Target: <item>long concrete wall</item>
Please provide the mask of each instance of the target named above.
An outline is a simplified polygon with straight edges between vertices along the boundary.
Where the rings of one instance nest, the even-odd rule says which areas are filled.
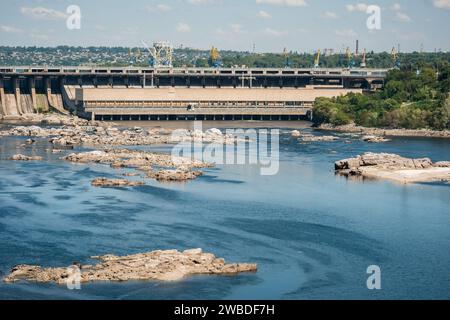
[[[340,88],[332,89],[315,89],[311,88],[291,89],[279,89],[274,88],[266,89],[255,88],[251,89],[247,88],[239,88],[235,89],[229,88],[163,88],[141,89],[135,88],[131,89],[105,88],[77,88],[75,96],[77,101],[92,102],[125,102],[129,101],[136,102],[263,102],[273,103],[280,102],[300,102],[313,103],[317,97],[335,97],[347,94],[351,92],[356,93],[362,93],[362,89],[344,89]]]

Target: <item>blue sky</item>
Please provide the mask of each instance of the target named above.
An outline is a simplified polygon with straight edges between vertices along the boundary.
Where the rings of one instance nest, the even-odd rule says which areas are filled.
[[[177,46],[181,45],[198,48],[209,48],[213,45],[223,49],[252,50],[254,44],[257,52],[281,52],[285,47],[292,51],[311,52],[321,48],[331,48],[338,52],[348,45],[353,48],[356,39],[360,39],[360,47],[376,51],[389,51],[400,42],[402,51],[420,50],[421,46],[427,51],[441,50],[450,51],[450,0],[378,0],[369,2],[346,0],[163,0],[10,0],[3,1],[0,13],[0,45],[30,45],[47,46],[64,45],[87,46],[93,45],[118,46],[141,46],[142,39],[147,42],[167,40]],[[69,30],[66,26],[66,10],[69,5],[79,5],[82,16],[80,30]],[[369,30],[366,25],[368,15],[365,10],[368,5],[378,5],[381,9],[381,30]]]

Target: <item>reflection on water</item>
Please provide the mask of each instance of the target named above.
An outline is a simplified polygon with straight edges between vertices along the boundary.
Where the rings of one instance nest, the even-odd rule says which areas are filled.
[[[450,160],[450,140],[400,138],[381,145],[367,144],[345,136],[338,142],[302,144],[290,137],[288,127],[276,122],[269,127],[281,127],[280,152],[280,173],[274,176],[260,176],[258,166],[240,166],[228,165],[207,169],[203,178],[184,184],[161,184],[151,180],[143,187],[119,189],[99,189],[91,187],[90,181],[98,176],[114,177],[122,173],[101,165],[72,165],[58,159],[65,154],[54,155],[48,150],[46,139],[38,139],[36,145],[22,147],[25,138],[0,138],[0,273],[5,276],[13,265],[25,263],[52,266],[64,266],[76,261],[91,263],[89,256],[111,253],[119,255],[161,249],[183,249],[200,247],[232,261],[257,262],[260,270],[255,274],[245,274],[234,277],[197,276],[173,283],[146,282],[84,284],[79,292],[50,284],[0,284],[0,299],[31,298],[70,299],[238,299],[399,298],[450,298],[450,278],[447,273],[450,262],[450,213],[448,209],[450,186],[442,184],[420,184],[404,186],[384,181],[350,181],[334,175],[332,162],[368,151],[397,153],[411,157],[431,157],[433,161]],[[374,264],[381,266],[383,289],[377,292],[366,290],[366,268]],[[11,162],[3,159],[18,152],[30,155],[42,155],[46,162]],[[289,123],[292,128],[307,128],[307,123]],[[222,122],[225,127],[243,127],[239,124]],[[204,124],[204,128],[219,127],[218,123]],[[169,146],[160,147],[158,151],[169,151]]]

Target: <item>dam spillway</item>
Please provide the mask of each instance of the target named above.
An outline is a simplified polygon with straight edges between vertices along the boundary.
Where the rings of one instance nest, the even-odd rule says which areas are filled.
[[[84,117],[102,120],[189,120],[193,119],[206,120],[296,120],[310,116],[314,100],[319,97],[335,97],[351,93],[359,93],[376,90],[382,87],[388,69],[253,69],[243,68],[221,69],[186,68],[155,69],[149,68],[102,68],[80,67],[0,67],[0,117],[13,117],[32,112],[45,112],[51,110],[76,113]]]

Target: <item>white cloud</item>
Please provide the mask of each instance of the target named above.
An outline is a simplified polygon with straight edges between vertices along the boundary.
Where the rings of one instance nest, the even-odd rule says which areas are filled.
[[[209,4],[213,2],[213,0],[188,0],[188,4],[189,3],[193,5],[204,5]]]
[[[0,32],[7,33],[18,33],[22,32],[22,30],[18,28],[12,26],[2,25],[0,27]]]
[[[366,12],[368,7],[368,5],[364,3],[360,3],[353,5],[354,4],[350,4],[346,5],[346,7],[347,11],[352,12],[358,11],[359,12]]]
[[[63,12],[55,10],[50,8],[38,7],[21,7],[20,10],[22,14],[31,17],[38,19],[51,20],[66,19],[67,15]]]
[[[259,17],[264,19],[268,19],[272,18],[271,14],[270,14],[267,12],[262,10],[260,11],[259,11],[258,15]]]
[[[299,7],[303,6],[307,6],[306,0],[256,0],[256,3],[259,4],[277,5],[282,6]]]
[[[242,25],[238,24],[231,24],[231,29],[233,33],[238,34],[239,34],[244,32]]]
[[[270,28],[266,28],[264,31],[265,34],[276,37],[279,37],[287,35],[289,33],[286,31],[281,31]]]
[[[216,34],[222,36],[238,35],[247,33],[247,32],[242,25],[238,24],[230,24],[229,28],[225,29],[224,28],[220,28],[216,29]]]
[[[394,3],[390,8],[391,10],[396,11],[400,11],[401,9],[401,5],[398,3]]]
[[[176,28],[177,31],[182,33],[186,33],[191,31],[191,27],[188,24],[180,22],[180,24],[179,22]]]
[[[349,29],[347,30],[335,30],[335,34],[340,37],[357,37],[358,35],[353,29]]]
[[[450,0],[433,0],[433,5],[437,8],[446,9],[450,10]]]
[[[395,17],[397,21],[404,22],[411,22],[412,20],[408,15],[402,12],[397,12]]]
[[[159,13],[168,12],[172,10],[172,7],[169,6],[164,4],[159,4],[155,6],[148,6],[146,7],[147,11],[151,13],[156,12],[161,12]]]
[[[332,19],[338,19],[339,17],[339,15],[334,12],[328,11],[327,11],[322,14],[322,17]]]

